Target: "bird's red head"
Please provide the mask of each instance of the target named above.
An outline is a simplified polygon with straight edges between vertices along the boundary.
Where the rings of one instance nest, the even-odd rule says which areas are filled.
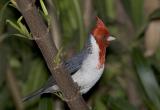
[[[100,18],[96,17],[97,21],[96,25],[93,29],[91,35],[92,33],[92,35],[95,39],[99,47],[100,51],[99,50],[99,55],[100,59],[99,57],[100,62],[100,65],[104,64],[105,60],[105,55],[106,49],[109,45],[110,41],[116,39],[113,37],[111,37],[109,32],[107,28],[103,22]]]
[[[95,37],[96,41],[101,41],[102,44],[103,42],[105,45],[106,48],[109,44],[110,38],[110,34],[107,28],[103,22],[100,18],[96,17],[97,21],[96,25],[93,29],[92,31],[92,35]],[[96,42],[99,43],[100,43],[100,42]]]

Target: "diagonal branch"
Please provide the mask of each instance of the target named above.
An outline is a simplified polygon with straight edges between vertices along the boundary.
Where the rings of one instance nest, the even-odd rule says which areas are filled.
[[[51,39],[51,35],[50,33],[39,14],[37,9],[34,3],[35,0],[17,0],[17,3],[20,10],[26,21],[37,44],[43,55],[49,69],[52,75],[55,79],[57,83],[57,84],[62,92],[67,103],[71,110],[89,110],[85,102],[79,92],[78,86],[74,84],[72,79],[70,75],[65,69],[62,64],[62,63],[55,62],[54,59],[55,58],[57,53],[57,49],[55,45]]]

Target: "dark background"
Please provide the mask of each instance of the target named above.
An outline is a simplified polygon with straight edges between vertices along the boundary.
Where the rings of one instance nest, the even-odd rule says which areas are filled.
[[[45,15],[39,1],[37,0],[36,4],[39,9],[39,13],[42,15],[52,34],[53,34],[53,38],[58,48],[62,50],[61,55],[67,59],[80,51],[85,43],[90,31],[96,23],[95,16],[97,16],[102,19],[109,29],[111,34],[117,38],[115,41],[111,42],[111,46],[107,49],[106,66],[105,71],[101,79],[91,91],[84,96],[87,102],[92,108],[92,110],[160,110],[160,47],[159,43],[160,41],[160,0],[45,0],[45,4],[49,14]],[[21,15],[15,7],[14,0],[8,4],[8,0],[0,0],[0,110],[56,110],[64,110],[65,103],[64,105],[55,95],[47,94],[24,103],[21,102],[21,98],[38,89],[44,84],[50,74],[48,71],[42,56],[36,44],[32,38],[24,20],[24,19],[17,21]]]

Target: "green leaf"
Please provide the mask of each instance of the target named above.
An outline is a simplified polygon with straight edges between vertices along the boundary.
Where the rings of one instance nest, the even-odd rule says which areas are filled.
[[[9,5],[17,9],[18,11],[18,7],[17,4],[15,0],[10,0],[11,4]]]
[[[61,47],[58,51],[57,55],[55,56],[54,61],[57,65],[60,64],[61,60],[61,57],[63,48]]]
[[[48,12],[44,3],[43,0],[40,0],[40,2],[43,12],[45,16],[48,16]]]
[[[50,28],[51,22],[51,17],[49,15],[45,15],[43,11],[39,10],[40,13],[44,19],[47,23],[49,28]]]
[[[19,32],[21,33],[19,34],[11,34],[19,37],[27,38],[28,39],[32,39],[32,37],[31,32],[30,34],[28,30],[24,24],[22,24],[21,20],[23,19],[22,15],[17,21],[17,23],[14,22],[10,20],[6,20],[7,24],[8,23]]]
[[[148,106],[152,107],[153,108],[157,108],[155,109],[160,110],[160,89],[158,83],[156,79],[153,71],[150,65],[146,59],[144,58],[142,53],[139,49],[135,48],[132,52],[133,62],[135,66],[136,72],[140,82],[140,83],[143,88],[145,94],[146,92],[147,98],[150,100],[147,100]]]
[[[28,30],[25,25],[22,24],[21,21],[23,19],[22,15],[17,21],[18,26],[19,26],[21,31],[19,32],[21,33],[28,37],[31,37],[29,32],[28,31]]]
[[[21,31],[20,27],[17,25],[18,24],[14,22],[8,19],[7,18],[6,23],[8,23],[14,28],[20,32]]]
[[[49,28],[50,28],[51,22],[51,18],[48,13],[47,9],[43,1],[44,0],[40,0],[40,4],[42,8],[42,12],[40,9],[39,11],[47,22]]]

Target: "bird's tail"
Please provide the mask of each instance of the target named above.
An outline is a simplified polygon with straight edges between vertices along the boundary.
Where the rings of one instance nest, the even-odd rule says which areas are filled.
[[[22,99],[23,103],[24,102],[33,98],[37,96],[39,96],[43,94],[44,90],[45,89],[40,89],[36,91],[27,96]]]

